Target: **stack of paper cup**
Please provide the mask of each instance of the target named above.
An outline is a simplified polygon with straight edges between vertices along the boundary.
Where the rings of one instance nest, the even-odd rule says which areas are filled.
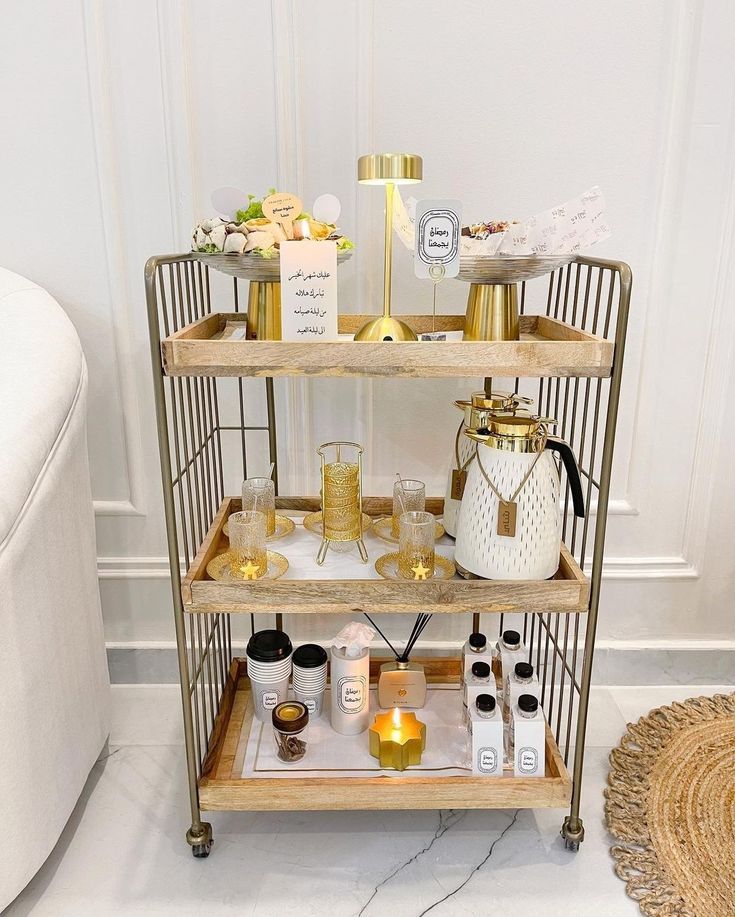
[[[315,644],[306,644],[297,648],[293,654],[293,672],[292,677],[294,693],[297,700],[304,704],[307,708],[311,717],[317,717],[321,715],[327,678],[327,654],[323,647]]]
[[[279,630],[263,630],[252,635],[248,643],[246,652],[248,676],[250,680],[256,718],[264,722],[271,722],[271,712],[278,704],[287,700],[289,678],[291,673],[292,655],[292,645],[288,636]]]

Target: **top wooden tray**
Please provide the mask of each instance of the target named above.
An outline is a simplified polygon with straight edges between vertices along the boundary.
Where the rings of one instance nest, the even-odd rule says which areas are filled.
[[[614,343],[550,317],[531,315],[520,316],[521,340],[496,342],[358,342],[352,341],[295,343],[276,341],[219,340],[226,322],[246,323],[244,313],[213,313],[187,326],[160,342],[164,372],[171,376],[355,376],[452,377],[492,376],[501,377],[605,377],[611,374]],[[340,315],[339,333],[354,334],[372,315]],[[457,331],[463,329],[465,316],[436,316],[436,330]],[[399,316],[418,332],[431,330],[432,316]]]

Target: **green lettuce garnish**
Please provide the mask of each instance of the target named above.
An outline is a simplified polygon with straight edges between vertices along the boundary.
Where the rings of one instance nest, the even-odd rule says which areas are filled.
[[[265,249],[261,249],[259,248],[251,250],[251,254],[254,254],[266,259],[274,258],[278,253],[277,248],[273,245]]]
[[[236,216],[236,222],[239,223],[252,219],[264,218],[264,214],[262,208],[262,201],[265,197],[276,193],[275,188],[269,188],[267,194],[263,196],[263,199],[256,199],[256,195],[248,194],[248,207],[243,210],[238,210]]]

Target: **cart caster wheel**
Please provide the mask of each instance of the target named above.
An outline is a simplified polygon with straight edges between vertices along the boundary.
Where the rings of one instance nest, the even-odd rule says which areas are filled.
[[[580,845],[583,840],[585,835],[582,821],[578,818],[574,823],[570,816],[564,820],[560,833],[564,840],[565,849],[575,852],[579,850]]]
[[[192,855],[196,858],[206,858],[210,855],[212,843],[211,841],[203,844],[199,844],[192,846]]]

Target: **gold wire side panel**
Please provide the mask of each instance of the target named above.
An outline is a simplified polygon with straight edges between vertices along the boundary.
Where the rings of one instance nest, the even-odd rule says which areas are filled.
[[[585,498],[586,516],[581,520],[571,512],[571,492],[562,464],[558,465],[562,480],[563,541],[591,580],[590,601],[587,615],[525,614],[522,635],[541,683],[541,701],[550,726],[566,763],[577,744],[578,710],[580,698],[584,697],[585,712],[589,690],[589,672],[583,677],[585,663],[591,670],[602,567],[602,558],[621,371],[629,307],[630,275],[626,264],[580,258],[543,279],[520,285],[520,314],[538,313],[567,322],[575,327],[615,341],[615,360],[611,378],[554,377],[537,380],[515,379],[515,391],[533,397],[540,414],[557,418],[556,433],[570,444],[578,460]],[[500,615],[499,632],[506,624]]]
[[[240,311],[240,289],[236,280],[220,277],[210,278],[209,268],[187,254],[151,259],[146,268],[146,287],[159,431],[159,440],[181,680],[193,825],[200,824],[196,782],[201,773],[233,658],[231,620],[227,614],[183,615],[180,590],[182,574],[189,568],[227,492],[227,467],[239,482],[248,475],[249,436],[260,437],[277,483],[274,395],[272,380],[225,380],[209,377],[165,378],[160,359],[160,339],[211,313],[213,295],[221,309]]]

